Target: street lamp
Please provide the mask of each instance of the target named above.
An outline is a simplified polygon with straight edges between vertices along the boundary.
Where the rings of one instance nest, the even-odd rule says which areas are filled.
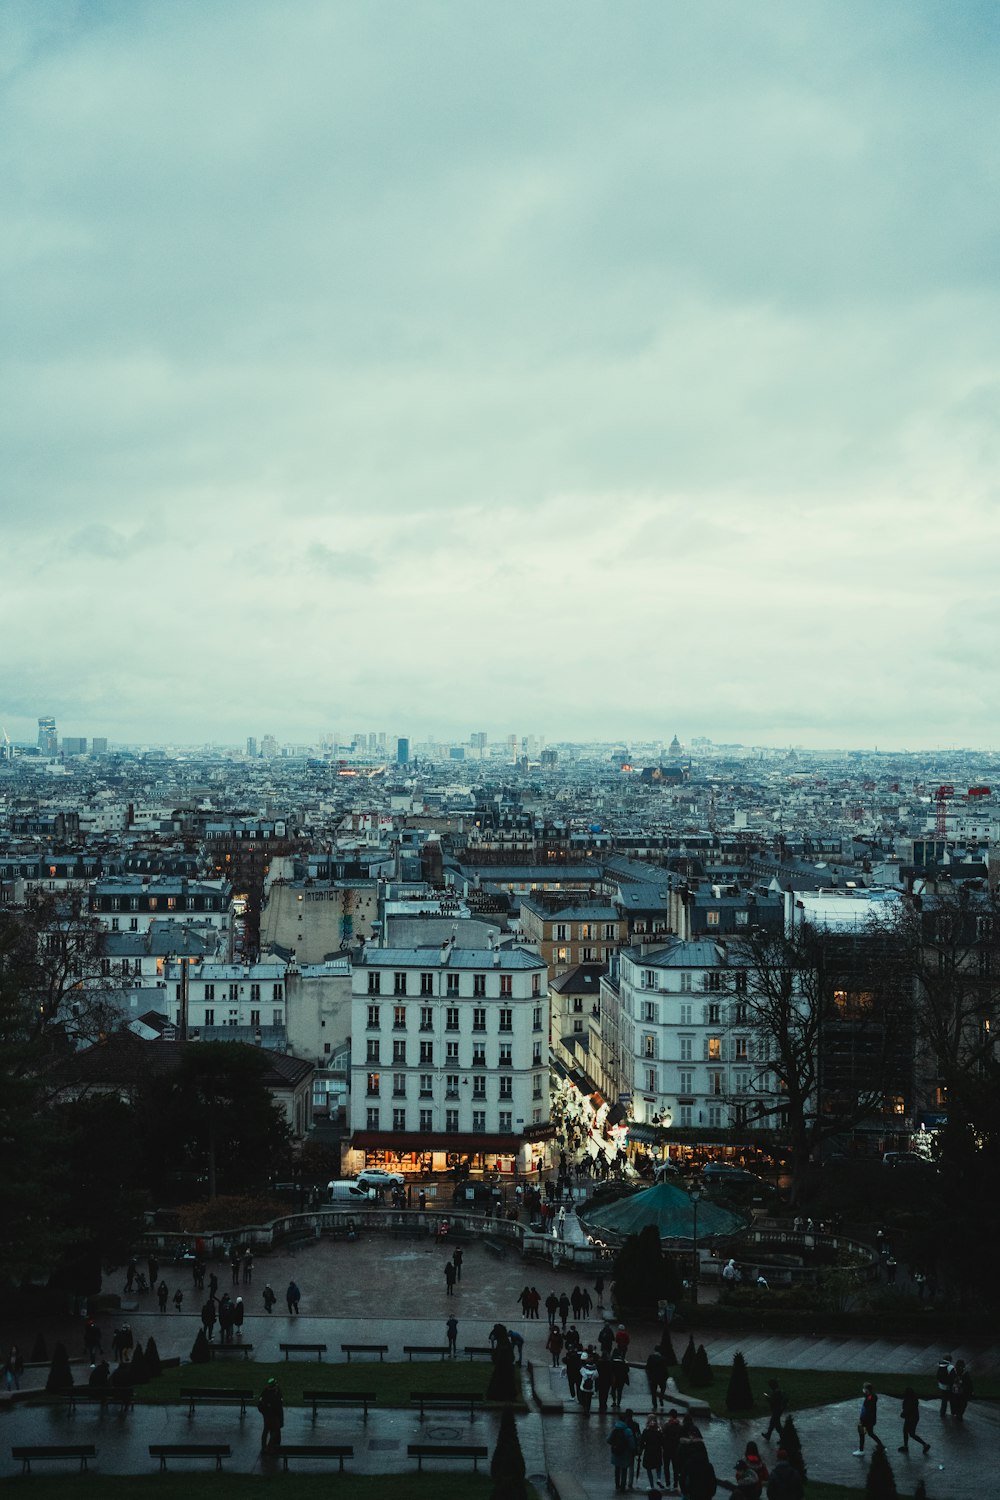
[[[698,1245],[698,1207],[701,1196],[700,1188],[694,1187],[690,1191],[689,1196],[692,1204],[693,1216],[693,1237],[694,1259],[691,1289],[693,1306],[698,1306],[698,1290],[700,1261]]]

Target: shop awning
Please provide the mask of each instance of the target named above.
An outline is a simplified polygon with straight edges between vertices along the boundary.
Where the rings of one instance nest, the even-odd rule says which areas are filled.
[[[449,1153],[471,1155],[484,1153],[513,1156],[518,1153],[522,1138],[513,1134],[403,1133],[372,1131],[355,1131],[349,1141],[352,1148],[368,1150],[380,1150],[399,1155],[428,1152]]]

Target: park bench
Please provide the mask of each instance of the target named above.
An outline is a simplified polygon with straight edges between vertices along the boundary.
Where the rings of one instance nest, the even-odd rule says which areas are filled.
[[[484,1398],[480,1393],[471,1394],[456,1392],[436,1392],[419,1391],[410,1393],[410,1403],[419,1404],[421,1421],[423,1420],[426,1407],[436,1410],[450,1409],[454,1410],[468,1408],[470,1413],[470,1419],[474,1420],[476,1405],[481,1406]]]
[[[219,1355],[230,1355],[241,1353],[245,1359],[249,1359],[254,1347],[252,1343],[212,1343],[208,1345],[212,1359]]]
[[[61,1399],[66,1401],[71,1411],[81,1405],[101,1406],[102,1410],[105,1406],[117,1404],[123,1413],[134,1408],[134,1391],[132,1387],[116,1386],[85,1388],[68,1392]]]
[[[287,1472],[289,1458],[338,1458],[340,1471],[343,1472],[345,1458],[354,1458],[354,1449],[352,1445],[334,1445],[324,1444],[302,1445],[282,1445],[279,1451],[283,1460],[283,1469]]]
[[[493,1346],[464,1346],[464,1352],[469,1356],[470,1360],[476,1358],[491,1358],[493,1353]]]
[[[443,1359],[447,1357],[450,1351],[448,1345],[441,1346],[403,1345],[403,1352],[407,1354],[411,1363],[414,1354],[423,1355],[438,1355]]]
[[[22,1461],[22,1474],[29,1473],[31,1460],[42,1460],[79,1459],[81,1472],[87,1471],[88,1459],[96,1457],[96,1447],[92,1445],[43,1445],[39,1446],[22,1446],[12,1447],[12,1459]]]
[[[305,1403],[312,1405],[313,1421],[317,1419],[318,1406],[325,1406],[342,1408],[363,1407],[364,1419],[367,1420],[369,1404],[375,1403],[378,1395],[373,1392],[327,1390],[304,1390],[302,1396]]]
[[[216,1461],[216,1470],[222,1470],[222,1458],[231,1456],[231,1445],[222,1443],[214,1444],[150,1444],[148,1448],[150,1456],[159,1456],[160,1470],[165,1472],[167,1467],[166,1462],[167,1457],[214,1457]]]
[[[287,1343],[281,1342],[278,1349],[284,1353],[287,1363],[290,1353],[315,1353],[320,1361],[328,1346],[324,1343]]]
[[[378,1353],[380,1362],[383,1362],[383,1355],[388,1352],[389,1346],[384,1344],[341,1343],[341,1350],[347,1354],[349,1364],[351,1360],[351,1353]]]
[[[422,1469],[423,1458],[473,1458],[474,1470],[478,1470],[478,1462],[480,1458],[484,1459],[489,1455],[487,1446],[450,1444],[409,1444],[408,1449],[408,1456],[418,1458],[418,1469]]]
[[[492,1237],[484,1237],[481,1242],[490,1254],[499,1259],[505,1259],[507,1255],[507,1248],[503,1243]]]
[[[189,1416],[193,1418],[196,1405],[240,1405],[240,1417],[246,1416],[247,1403],[254,1398],[254,1390],[187,1387],[181,1386],[179,1393],[181,1401],[189,1403]]]

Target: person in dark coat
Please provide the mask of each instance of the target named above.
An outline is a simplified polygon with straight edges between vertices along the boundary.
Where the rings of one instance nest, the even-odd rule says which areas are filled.
[[[662,1404],[661,1390],[667,1377],[667,1366],[660,1348],[655,1346],[647,1358],[645,1365],[645,1374],[649,1392],[651,1405],[654,1412],[657,1410],[658,1404]]]
[[[717,1487],[717,1479],[714,1469],[709,1460],[703,1441],[694,1441],[689,1446],[689,1451],[684,1459],[682,1485],[685,1500],[713,1500]]]
[[[282,1393],[274,1377],[269,1377],[265,1385],[258,1403],[258,1409],[263,1419],[263,1426],[261,1444],[261,1451],[274,1451],[280,1447],[282,1429],[284,1422],[284,1410]]]
[[[640,1454],[641,1462],[647,1473],[647,1485],[650,1490],[664,1485],[663,1465],[664,1449],[662,1435],[655,1416],[651,1415],[641,1435]]]
[[[628,1362],[622,1357],[617,1355],[612,1357],[611,1364],[611,1407],[617,1411],[620,1407],[623,1399],[625,1388],[630,1382]]]
[[[569,1298],[565,1292],[558,1298],[558,1308],[562,1326],[563,1332],[565,1332],[570,1312],[570,1303]]]
[[[921,1439],[916,1431],[920,1416],[919,1400],[913,1387],[908,1385],[903,1391],[901,1414],[903,1425],[902,1445],[897,1451],[907,1453],[910,1438],[921,1445],[925,1454],[930,1451],[930,1444]]]
[[[276,1295],[268,1282],[263,1289],[262,1295],[266,1313],[270,1314],[277,1300]]]
[[[203,1305],[201,1311],[201,1320],[207,1339],[212,1341],[217,1318],[215,1300],[210,1296]]]
[[[804,1486],[801,1474],[789,1461],[787,1451],[779,1448],[777,1455],[777,1460],[771,1471],[766,1490],[767,1500],[803,1500]]]
[[[596,1381],[596,1389],[600,1412],[606,1412],[612,1385],[612,1360],[608,1357],[601,1354],[596,1363],[597,1376]]]
[[[583,1364],[583,1354],[578,1350],[567,1350],[564,1357],[564,1366],[566,1373],[568,1392],[571,1399],[576,1399],[578,1389],[580,1372]]]
[[[294,1280],[290,1280],[286,1293],[286,1302],[289,1315],[298,1314],[301,1294],[299,1288]]]

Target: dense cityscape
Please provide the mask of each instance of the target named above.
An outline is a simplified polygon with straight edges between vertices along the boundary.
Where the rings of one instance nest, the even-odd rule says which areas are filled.
[[[556,0],[502,6],[477,0],[5,0],[0,27],[2,258],[0,825],[0,1483],[41,1500],[250,1500],[274,1484],[302,1499],[596,1500],[632,1490],[664,1500],[977,1500],[1000,1443],[1000,713],[996,696],[998,526],[996,115],[1000,12],[995,4]]]

